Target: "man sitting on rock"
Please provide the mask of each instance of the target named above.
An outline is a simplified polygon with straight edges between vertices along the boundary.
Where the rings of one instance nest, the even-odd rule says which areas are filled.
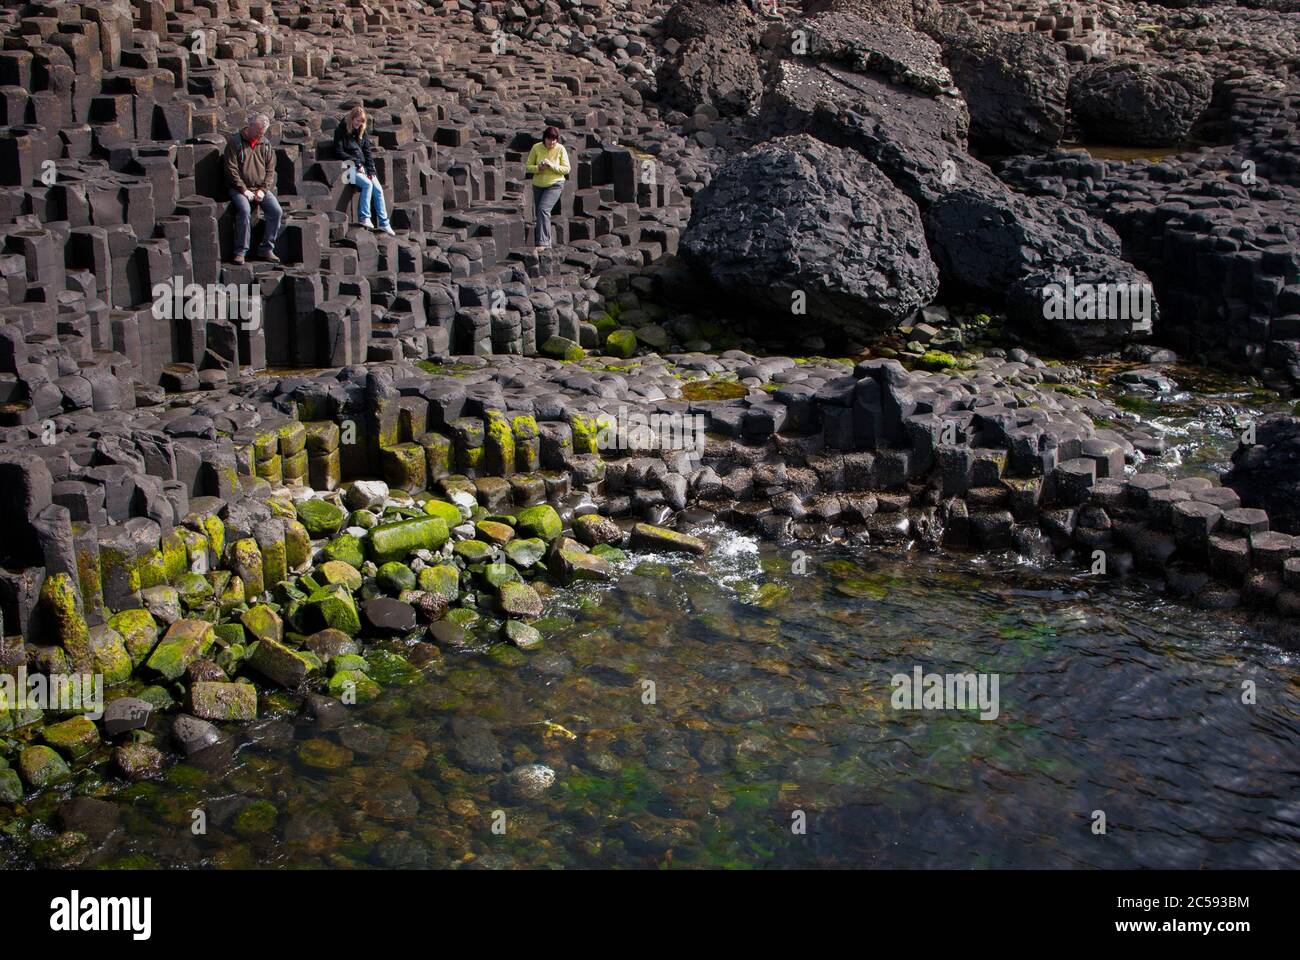
[[[559,130],[552,125],[544,129],[542,141],[533,145],[526,161],[526,171],[532,175],[533,196],[535,211],[535,243],[538,251],[552,246],[551,213],[562,192],[566,176],[571,171],[567,150],[559,141]]]
[[[273,251],[282,220],[282,210],[273,192],[276,168],[275,153],[266,136],[271,119],[264,114],[255,114],[243,129],[229,138],[224,156],[224,167],[235,211],[234,264],[243,264],[251,241],[251,204],[259,203],[265,219],[265,234],[256,255],[260,259],[275,263],[281,262]]]
[[[346,179],[359,190],[358,214],[360,226],[379,230],[390,235],[395,234],[388,220],[382,188],[373,159],[370,144],[367,134],[368,120],[364,106],[356,105],[339,123],[334,134],[334,148],[337,158],[349,164]],[[371,218],[373,212],[373,227]]]

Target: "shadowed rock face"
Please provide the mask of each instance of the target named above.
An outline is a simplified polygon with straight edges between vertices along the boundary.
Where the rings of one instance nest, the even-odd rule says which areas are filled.
[[[682,253],[727,293],[762,308],[788,314],[797,290],[806,294],[808,318],[832,324],[860,338],[875,335],[930,301],[938,290],[938,273],[928,253],[918,208],[873,165],[857,154],[802,135],[768,141],[729,162],[695,199],[692,218],[681,244]]]
[[[1300,417],[1278,417],[1268,419],[1257,425],[1256,445],[1240,447],[1233,457],[1233,468],[1225,478],[1225,482],[1237,492],[1246,506],[1262,508],[1268,512],[1272,529],[1300,536]]]
[[[968,115],[963,100],[933,82],[948,72],[939,61],[939,46],[926,36],[903,28],[865,28],[846,15],[821,15],[795,25],[811,35],[807,57],[790,57],[776,65],[757,120],[761,129],[774,136],[801,131],[863,155],[916,204],[923,214],[927,244],[946,290],[1001,302],[1011,292],[1014,318],[1067,351],[1107,349],[1144,335],[1141,326],[1053,316],[1042,309],[1042,288],[1068,274],[1112,284],[1147,285],[1147,277],[1121,259],[1120,240],[1109,227],[1080,210],[1052,197],[1029,198],[1015,192],[967,152]]]
[[[1065,132],[1066,104],[1070,78],[1066,57],[1058,46],[1036,34],[1012,34],[978,28],[966,17],[943,35],[944,59],[971,112],[970,140],[975,149],[993,154],[1038,153],[1056,146]]]
[[[1070,106],[1075,118],[1088,137],[1099,142],[1138,146],[1174,144],[1184,139],[1210,102],[1212,83],[1208,73],[1193,64],[1180,64],[1156,68],[1133,60],[1087,65],[1077,73],[1069,85]]]

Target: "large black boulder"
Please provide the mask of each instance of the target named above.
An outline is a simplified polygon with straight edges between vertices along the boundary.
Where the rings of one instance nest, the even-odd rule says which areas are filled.
[[[1300,416],[1275,416],[1266,418],[1256,425],[1255,444],[1240,446],[1233,456],[1233,467],[1223,481],[1240,495],[1243,506],[1264,509],[1269,515],[1271,529],[1294,535],[1300,535]]]
[[[996,155],[1046,152],[1058,144],[1065,131],[1070,72],[1062,47],[1040,34],[1015,33],[979,28],[966,17],[946,21],[955,27],[941,34],[945,60],[970,112],[970,143],[975,150]]]
[[[1086,65],[1076,73],[1069,87],[1069,105],[1076,122],[1087,137],[1098,142],[1140,146],[1175,144],[1184,140],[1210,101],[1213,83],[1209,75],[1195,64],[1151,65],[1130,59]]]
[[[661,25],[670,52],[657,71],[656,80],[660,93],[669,105],[691,113],[701,106],[709,105],[725,116],[739,116],[749,113],[762,94],[762,78],[756,53],[758,20],[746,5],[735,0],[708,2],[704,0],[683,0],[669,9]]]
[[[790,316],[801,291],[806,300],[806,320],[792,315],[793,322],[837,327],[856,337],[872,337],[902,320],[935,297],[939,275],[928,252],[920,215],[915,203],[893,185],[878,168],[854,152],[801,135],[764,142],[729,161],[694,200],[691,220],[681,242],[681,254],[727,294],[759,308]]]

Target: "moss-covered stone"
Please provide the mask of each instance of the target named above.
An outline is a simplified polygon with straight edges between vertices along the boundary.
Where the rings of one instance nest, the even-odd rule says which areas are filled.
[[[232,576],[226,584],[225,588],[220,592],[218,602],[219,608],[224,611],[230,611],[243,605],[247,598],[244,583],[240,576]]]
[[[437,594],[443,597],[448,601],[453,603],[459,598],[459,572],[456,567],[450,564],[439,564],[423,568],[418,575],[418,588],[423,591]]]
[[[365,674],[358,671],[340,671],[330,678],[328,688],[330,694],[346,703],[358,704],[373,701],[381,695],[382,691],[379,685]]]
[[[328,560],[319,567],[317,572],[321,580],[326,584],[342,584],[349,590],[355,592],[361,588],[363,579],[358,569],[352,565],[341,560]]]
[[[40,790],[71,778],[71,771],[66,761],[48,746],[38,745],[24,748],[19,755],[19,773],[30,790]]]
[[[131,609],[114,614],[108,621],[108,626],[121,636],[134,666],[142,665],[153,650],[158,640],[158,626],[152,615],[145,609]]]
[[[255,638],[259,640],[269,639],[276,641],[282,640],[284,631],[283,622],[279,614],[271,606],[264,604],[260,604],[250,608],[242,613],[240,620],[245,629]]]
[[[257,543],[252,537],[239,540],[232,545],[230,553],[230,565],[232,569],[242,581],[246,596],[254,598],[262,595],[266,589],[262,556]]]
[[[425,452],[426,468],[426,479],[431,482],[450,475],[453,465],[453,447],[450,438],[438,433],[429,432],[414,438]]]
[[[505,477],[515,473],[515,446],[513,430],[510,423],[501,410],[490,409],[486,411],[484,469],[490,476]]]
[[[348,564],[357,569],[361,567],[366,559],[361,541],[356,537],[350,534],[343,534],[330,541],[322,551],[322,555],[329,560],[336,560]]]
[[[553,550],[548,562],[550,573],[565,584],[580,580],[609,581],[613,576],[613,569],[608,562],[598,556],[574,547]]]
[[[707,542],[699,538],[652,524],[638,523],[631,530],[631,545],[635,548],[663,552],[682,552],[697,555],[704,555],[708,550]]]
[[[323,454],[339,449],[341,431],[339,425],[333,421],[322,420],[305,423],[305,447],[309,454]]]
[[[611,331],[605,341],[605,350],[607,354],[622,358],[629,358],[635,355],[638,345],[636,332],[629,328],[620,328]]]
[[[457,526],[464,521],[460,508],[453,504],[442,500],[430,499],[421,504],[423,511],[428,515],[441,519],[450,528]]]
[[[417,549],[436,550],[446,542],[449,536],[447,525],[436,517],[426,516],[421,518],[380,524],[370,531],[369,540],[371,558],[377,563],[403,559]]]
[[[183,619],[173,623],[147,660],[146,666],[153,672],[169,680],[175,680],[182,676],[190,664],[206,655],[215,642],[215,634],[212,624],[200,620]]]
[[[517,567],[523,569],[529,569],[538,563],[546,553],[546,542],[538,538],[518,538],[506,544],[503,549],[509,561]]]
[[[342,507],[323,499],[313,498],[299,501],[296,505],[297,517],[312,538],[318,539],[332,536],[341,529],[346,513]]]
[[[93,721],[82,714],[63,721],[46,726],[41,732],[42,738],[46,745],[57,751],[66,758],[74,760],[87,755],[97,748],[102,741],[98,730]]]
[[[92,629],[91,636],[94,670],[103,676],[105,685],[112,686],[130,680],[134,665],[122,636],[104,624]]]
[[[74,670],[78,672],[89,672],[93,666],[93,651],[91,646],[89,630],[82,612],[81,597],[78,587],[67,573],[60,572],[47,575],[40,591],[39,601],[49,622],[52,626],[55,639],[65,652]]]
[[[360,619],[356,604],[351,592],[343,585],[335,584],[323,587],[309,597],[309,605],[316,611],[322,626],[338,630],[350,636],[356,636],[360,630]]]
[[[518,581],[522,579],[520,573],[510,563],[490,563],[483,566],[482,576],[485,582],[495,590],[504,584],[513,581]]]
[[[417,574],[404,564],[397,561],[390,561],[378,568],[377,579],[380,585],[386,592],[395,595],[404,590],[413,590],[417,584]]]
[[[474,525],[479,539],[492,544],[503,545],[515,537],[515,531],[509,525],[484,519]]]
[[[453,547],[453,553],[468,565],[485,562],[491,558],[494,552],[492,546],[480,540],[465,540],[456,542]]]
[[[271,681],[287,689],[296,689],[306,680],[307,676],[317,668],[319,661],[311,659],[277,640],[267,639],[259,641],[252,649],[247,661],[250,667]]]
[[[525,508],[518,513],[516,528],[518,535],[524,538],[539,538],[549,543],[559,537],[563,530],[563,522],[555,509],[547,503]]]
[[[507,617],[526,619],[536,618],[541,615],[543,608],[541,599],[532,586],[521,581],[508,581],[499,585],[497,600],[499,609]]]
[[[236,816],[232,824],[233,831],[241,837],[250,838],[264,835],[275,828],[278,818],[278,809],[272,802],[265,800],[254,800],[242,809]]]
[[[571,362],[581,361],[585,356],[585,352],[581,346],[570,339],[558,336],[553,336],[548,338],[540,345],[539,350],[544,356]]]
[[[172,582],[189,571],[189,560],[186,542],[177,529],[173,528],[162,534],[160,544],[163,570],[167,582]]]
[[[412,442],[408,442],[389,447],[381,451],[381,467],[384,478],[392,488],[413,493],[425,489],[427,485],[426,468],[426,456],[424,448]]]
[[[521,650],[531,650],[540,648],[543,644],[542,634],[536,628],[517,619],[508,619],[503,623],[502,634],[505,640]]]
[[[257,718],[257,691],[250,683],[196,682],[190,688],[190,713],[203,719],[219,721],[251,721]]]
[[[599,423],[593,418],[582,413],[572,412],[569,419],[572,436],[572,448],[574,455],[598,454],[598,438],[600,430]]]

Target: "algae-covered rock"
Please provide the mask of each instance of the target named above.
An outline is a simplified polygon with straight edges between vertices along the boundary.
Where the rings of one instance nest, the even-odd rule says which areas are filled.
[[[203,719],[225,721],[249,721],[257,718],[257,691],[250,683],[196,682],[190,688],[190,712]]]
[[[68,573],[58,572],[46,577],[39,594],[39,601],[52,628],[55,639],[66,653],[73,669],[78,672],[90,672],[93,668],[93,654],[88,626],[83,615],[80,591]]]
[[[460,557],[468,566],[489,561],[494,554],[494,550],[491,545],[479,540],[463,540],[454,544],[453,549],[455,556]]]
[[[329,693],[345,703],[358,704],[371,701],[379,697],[382,691],[379,685],[365,674],[358,671],[340,671],[329,679]]]
[[[596,544],[590,548],[590,553],[594,556],[598,557],[612,564],[625,561],[628,555],[622,550],[608,544]]]
[[[341,560],[328,560],[317,569],[318,579],[326,584],[341,584],[351,591],[356,591],[361,588],[363,581],[362,576],[357,567]]]
[[[22,783],[17,771],[7,767],[0,767],[0,803],[9,804],[15,804],[21,801],[24,795]]]
[[[573,362],[581,361],[585,356],[585,352],[581,346],[572,340],[564,337],[552,336],[547,339],[540,345],[539,350],[545,356],[557,359]]]
[[[389,593],[397,594],[404,590],[410,590],[415,588],[417,584],[417,574],[404,564],[396,561],[390,561],[379,568],[377,575],[378,583]]]
[[[603,582],[611,580],[614,574],[612,566],[605,560],[600,557],[573,547],[559,549],[552,552],[548,564],[551,574],[565,584],[583,580],[599,581]]]
[[[522,538],[539,538],[547,542],[555,540],[563,532],[563,522],[555,509],[547,503],[522,509],[517,516],[516,532]]]
[[[249,537],[237,541],[231,546],[229,562],[234,573],[242,580],[245,592],[248,597],[260,597],[265,591],[263,560],[256,540]]]
[[[69,759],[77,759],[90,753],[100,745],[101,738],[95,723],[86,716],[76,716],[67,720],[46,726],[41,732],[45,744]]]
[[[703,540],[690,535],[647,523],[638,523],[631,530],[631,545],[638,549],[646,549],[658,552],[682,552],[703,556],[708,550],[708,544]]]
[[[361,567],[365,561],[365,553],[361,542],[357,537],[345,533],[330,541],[322,552],[325,559],[343,562],[357,569]]]
[[[515,532],[513,528],[506,524],[487,520],[476,522],[475,527],[479,539],[490,544],[504,545],[514,538]]]
[[[277,611],[268,605],[261,604],[251,607],[242,614],[240,620],[245,629],[257,639],[278,641],[282,639],[284,632],[283,622]]]
[[[511,565],[507,563],[491,563],[484,566],[482,574],[485,581],[493,588],[499,588],[504,584],[513,581],[518,581],[522,579],[520,573]]]
[[[430,499],[423,503],[422,508],[427,515],[443,520],[447,525],[449,529],[458,525],[463,522],[464,518],[459,507],[454,504],[445,501]]]
[[[212,624],[200,620],[182,619],[171,625],[148,659],[146,665],[153,672],[169,680],[175,680],[182,676],[191,663],[205,656],[216,640]]]
[[[418,588],[422,591],[439,594],[449,602],[455,602],[459,597],[459,570],[451,564],[438,564],[423,568],[418,575]]]
[[[531,568],[541,560],[546,551],[546,542],[538,538],[519,538],[507,543],[503,549],[508,560],[517,567],[523,569]]]
[[[70,778],[71,771],[66,761],[51,748],[43,745],[24,748],[19,755],[19,773],[30,790],[39,790],[64,781]]]
[[[611,356],[623,358],[629,358],[635,355],[638,347],[637,335],[635,331],[629,328],[619,328],[610,332],[605,342],[605,350]]]
[[[122,636],[110,627],[103,624],[91,629],[91,639],[94,667],[95,671],[103,676],[105,685],[111,686],[129,680],[133,670],[134,664]]]
[[[317,665],[306,656],[278,641],[268,639],[259,641],[252,649],[247,662],[252,669],[273,682],[287,689],[294,689],[301,685]]]
[[[182,617],[183,613],[179,591],[174,587],[167,585],[156,585],[142,590],[140,595],[144,608],[150,612],[157,621],[164,625],[169,625]]]
[[[588,547],[604,544],[617,545],[623,541],[623,532],[612,519],[593,513],[574,518],[572,525],[574,538]]]
[[[370,556],[378,564],[393,560],[402,560],[411,552],[421,549],[435,551],[447,541],[449,535],[446,523],[436,517],[425,517],[380,524],[369,531]]]
[[[113,767],[118,774],[130,782],[137,782],[161,777],[164,765],[163,754],[155,747],[146,743],[128,743],[116,747],[113,751],[111,759]]]
[[[310,596],[308,602],[315,610],[323,626],[338,630],[350,636],[355,636],[360,630],[360,619],[354,598],[349,590],[343,585],[336,584],[323,587]]]
[[[243,808],[236,816],[232,824],[233,831],[241,837],[250,838],[270,832],[275,827],[278,817],[278,810],[274,804],[266,800],[255,800]]]
[[[504,622],[502,630],[504,638],[510,643],[522,650],[529,650],[541,648],[543,642],[542,634],[536,628],[516,619],[509,619]]]

